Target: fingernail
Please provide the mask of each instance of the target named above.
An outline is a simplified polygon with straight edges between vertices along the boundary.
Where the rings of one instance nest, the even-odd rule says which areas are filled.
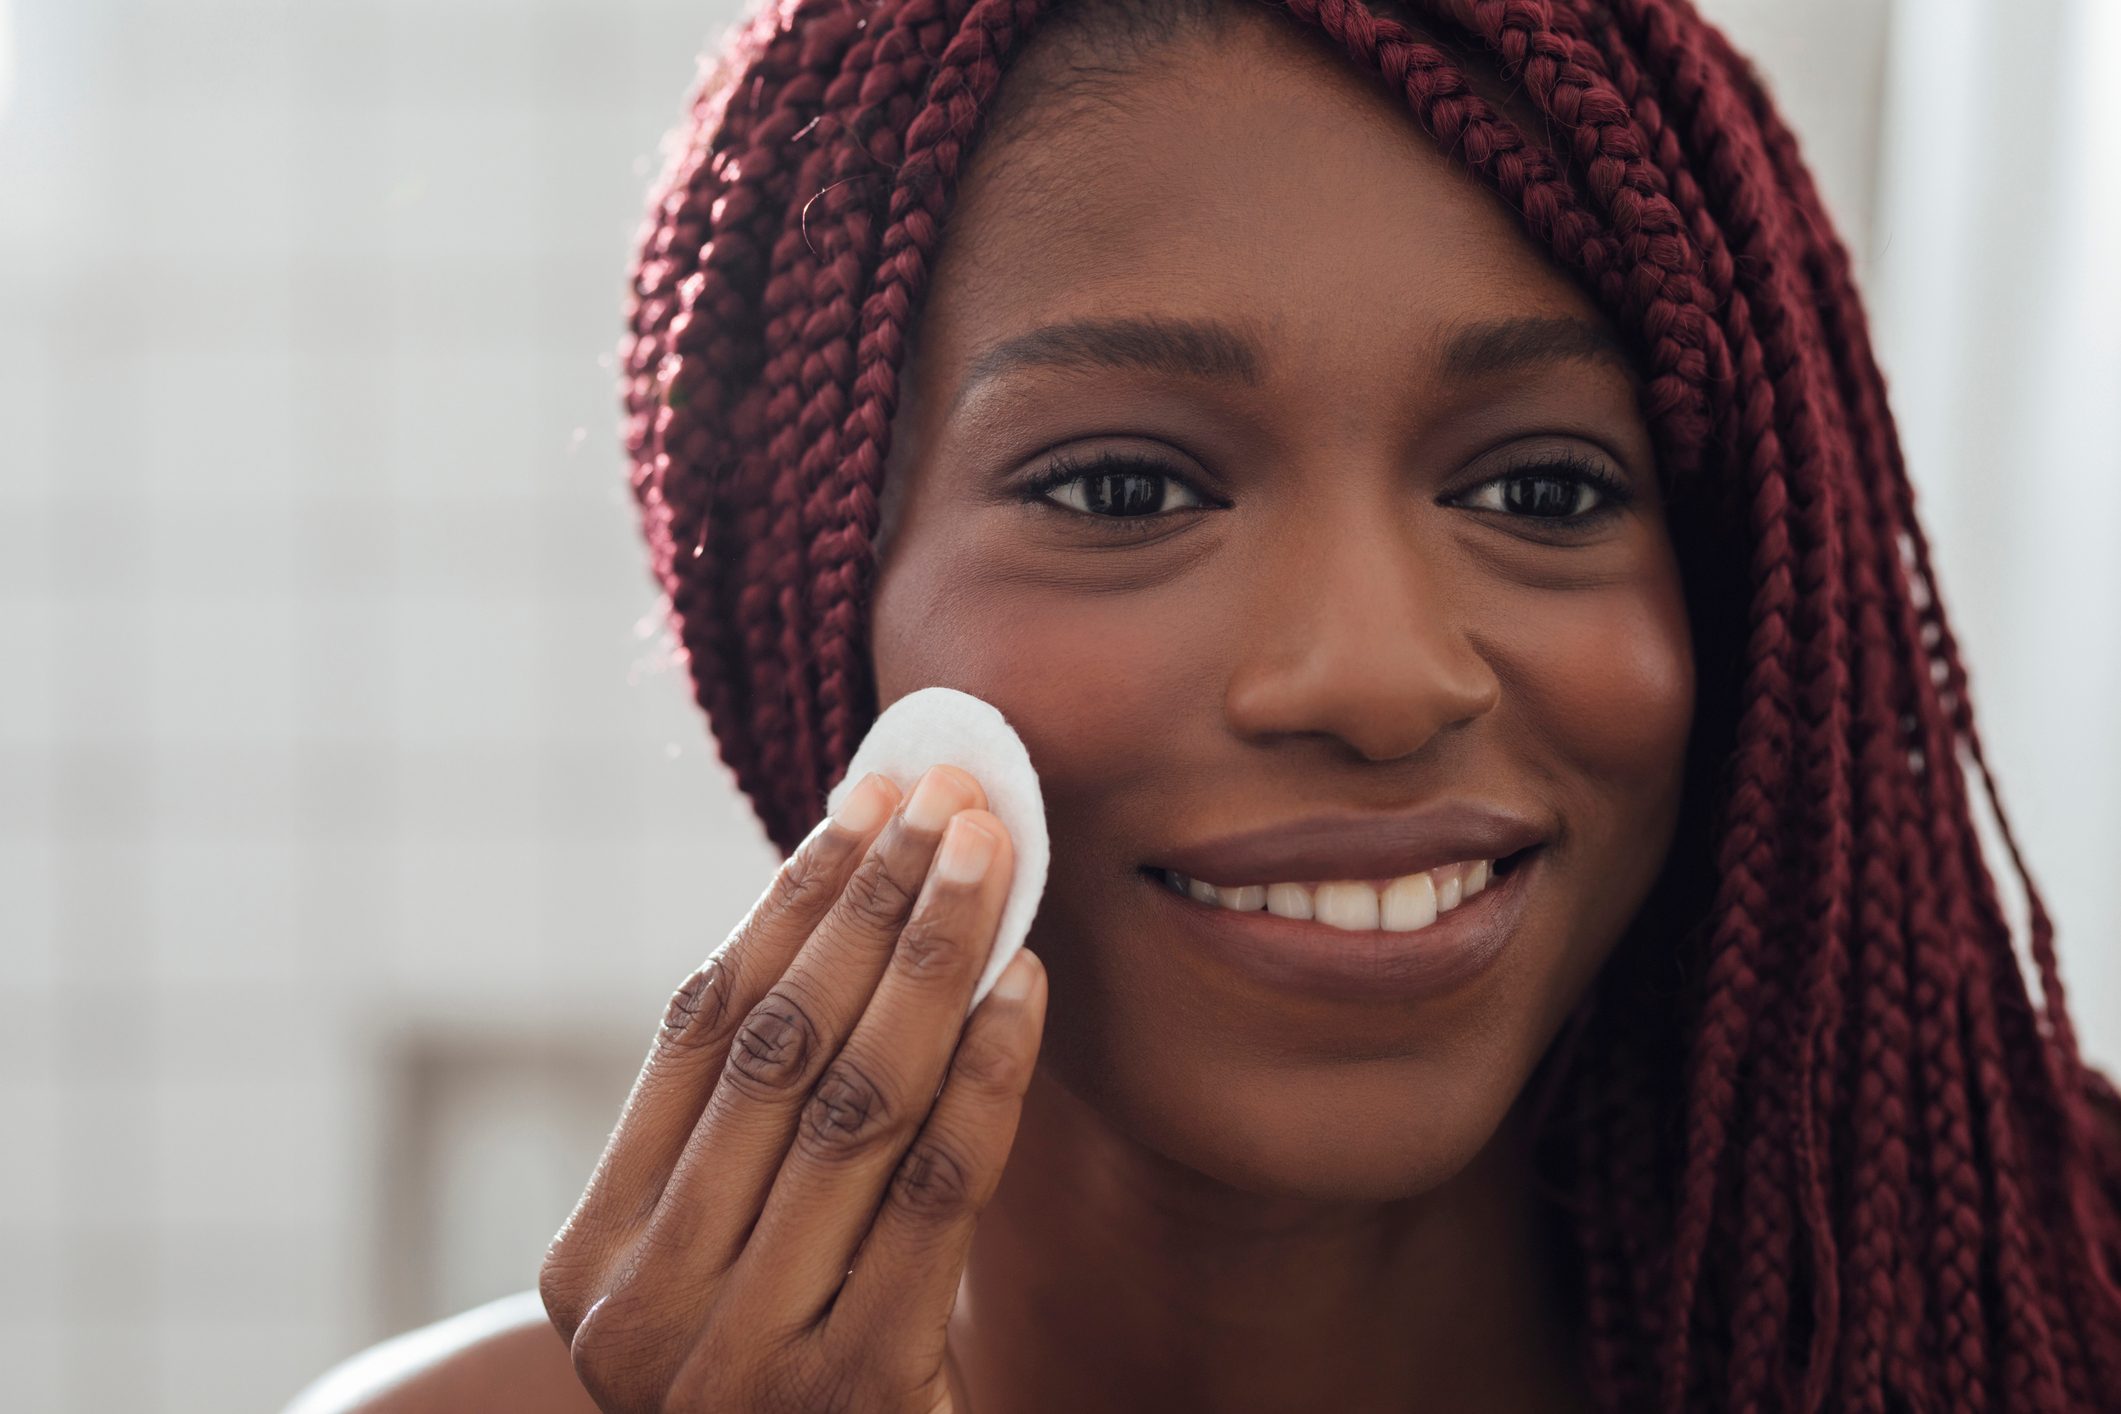
[[[950,818],[956,793],[951,782],[932,766],[922,775],[904,813],[907,824],[923,831],[940,831]]]
[[[997,979],[993,991],[1008,1001],[1021,1001],[1027,997],[1033,984],[1034,965],[1025,959],[1033,955],[1020,950],[1017,956],[1010,961]]]
[[[891,803],[888,780],[880,773],[870,771],[843,801],[832,818],[843,828],[858,834],[867,833],[881,823],[889,813]]]
[[[978,882],[995,852],[995,839],[983,827],[962,818],[953,818],[945,835],[938,861],[938,870],[945,879],[962,884]]]

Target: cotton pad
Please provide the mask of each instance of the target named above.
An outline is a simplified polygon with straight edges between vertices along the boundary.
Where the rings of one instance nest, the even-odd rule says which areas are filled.
[[[1014,850],[1013,872],[989,958],[974,990],[968,1012],[983,999],[1027,937],[1046,883],[1051,851],[1038,777],[1023,741],[996,707],[975,695],[937,685],[911,692],[883,709],[860,744],[841,780],[827,796],[829,814],[870,771],[882,773],[908,795],[927,768],[942,763],[962,768],[978,780],[987,795],[987,808],[1008,828]]]

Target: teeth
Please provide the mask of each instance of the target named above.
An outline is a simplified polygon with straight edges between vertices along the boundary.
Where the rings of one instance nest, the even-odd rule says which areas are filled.
[[[1352,882],[1328,882],[1318,886],[1314,893],[1315,914],[1317,921],[1348,930],[1373,930],[1379,927],[1380,908],[1378,893],[1366,884]]]
[[[1346,930],[1410,931],[1422,928],[1484,890],[1493,878],[1493,862],[1485,859],[1452,864],[1395,879],[1382,892],[1360,881],[1331,881],[1312,887],[1295,883],[1220,887],[1165,870],[1166,883],[1201,903],[1239,911],[1266,911],[1282,917],[1313,920]]]
[[[1440,913],[1438,893],[1430,873],[1421,873],[1396,879],[1381,897],[1381,925],[1393,931],[1406,931],[1432,924]]]
[[[1308,920],[1316,916],[1311,892],[1301,885],[1276,883],[1266,887],[1266,910],[1279,916]]]

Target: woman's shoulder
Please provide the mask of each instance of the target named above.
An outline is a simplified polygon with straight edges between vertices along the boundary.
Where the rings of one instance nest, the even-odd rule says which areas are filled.
[[[596,1407],[574,1375],[566,1346],[549,1322],[537,1291],[520,1292],[393,1338],[357,1354],[322,1375],[295,1397],[282,1414],[479,1414],[484,1411],[513,1414],[596,1414]]]

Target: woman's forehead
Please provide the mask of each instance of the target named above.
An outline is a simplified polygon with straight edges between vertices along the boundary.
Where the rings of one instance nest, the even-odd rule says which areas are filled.
[[[1168,62],[1145,66],[1108,101],[1055,103],[1050,115],[1019,114],[996,146],[975,149],[945,233],[921,327],[923,378],[944,385],[930,393],[948,401],[994,347],[1038,329],[1092,318],[1178,312],[1258,329],[1270,358],[1321,360],[1441,347],[1445,331],[1533,311],[1603,322],[1590,297],[1534,242],[1505,202],[1440,151],[1403,107],[1364,73],[1302,47],[1303,37],[1256,25],[1213,43],[1173,45]]]

